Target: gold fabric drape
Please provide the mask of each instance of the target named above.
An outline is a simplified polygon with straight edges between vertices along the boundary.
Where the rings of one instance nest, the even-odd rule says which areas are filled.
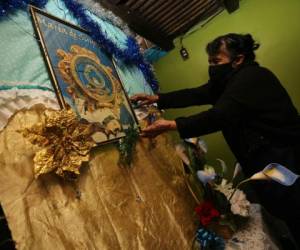
[[[139,249],[189,249],[196,229],[194,211],[195,203],[183,181],[181,161],[177,157],[173,148],[167,136],[158,137],[153,148],[146,138],[139,141],[132,168],[122,168],[118,166],[118,152],[113,144],[98,147],[92,151],[90,160],[88,165],[81,168],[81,174],[76,182],[68,182],[53,174],[43,175],[34,180],[33,163],[34,154],[39,150],[38,146],[34,146],[17,131],[31,126],[39,121],[44,108],[39,105],[29,110],[20,111],[13,116],[7,126],[0,134],[0,202],[5,212],[12,236],[16,243],[17,249],[40,250],[58,250],[63,249],[72,250],[91,249],[108,250],[128,249],[132,250]]]

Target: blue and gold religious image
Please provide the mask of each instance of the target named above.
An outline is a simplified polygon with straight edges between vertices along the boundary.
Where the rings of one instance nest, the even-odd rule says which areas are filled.
[[[123,88],[116,71],[111,57],[97,44],[88,35],[85,31],[73,25],[51,16],[37,9],[32,10],[33,16],[36,26],[37,32],[41,39],[45,56],[58,98],[62,108],[71,108],[77,113],[79,117],[98,125],[93,138],[97,143],[101,143],[120,138],[125,135],[124,130],[130,127],[138,127],[137,121]]]

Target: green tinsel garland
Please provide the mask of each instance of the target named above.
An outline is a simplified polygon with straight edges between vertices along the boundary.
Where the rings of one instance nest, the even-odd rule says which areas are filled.
[[[126,135],[124,138],[120,139],[118,146],[119,154],[119,164],[123,166],[130,166],[132,162],[134,153],[135,152],[136,144],[138,140],[139,136],[139,130],[135,128],[130,128],[124,131]]]

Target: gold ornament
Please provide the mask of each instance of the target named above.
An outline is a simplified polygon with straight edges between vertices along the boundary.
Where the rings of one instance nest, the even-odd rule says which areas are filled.
[[[43,147],[35,154],[34,161],[34,174],[36,179],[40,174],[45,174],[54,171],[58,175],[65,178],[73,178],[80,174],[79,169],[83,162],[89,161],[89,155],[91,148],[97,144],[92,140],[92,136],[98,128],[96,124],[89,123],[84,120],[79,120],[75,113],[71,110],[62,110],[58,111],[50,110],[46,110],[43,115],[43,118],[41,122],[31,127],[20,131],[31,143]]]
[[[61,76],[68,86],[66,90],[67,92],[72,98],[74,100],[80,97],[84,97],[85,102],[84,105],[88,111],[92,111],[104,107],[112,109],[113,113],[119,114],[119,106],[123,101],[121,93],[121,86],[118,79],[114,77],[112,68],[102,64],[98,56],[93,52],[77,45],[71,45],[70,52],[65,51],[61,49],[57,49],[57,54],[60,60],[58,64],[58,68]],[[106,79],[110,84],[110,90],[106,84]],[[85,81],[83,82],[82,76],[84,76]]]

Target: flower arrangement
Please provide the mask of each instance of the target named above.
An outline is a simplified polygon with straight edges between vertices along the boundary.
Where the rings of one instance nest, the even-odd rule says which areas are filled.
[[[186,176],[186,181],[187,185],[198,204],[195,210],[199,220],[199,227],[194,238],[193,245],[193,249],[197,243],[203,249],[213,249],[220,250],[225,249],[225,240],[231,238],[234,232],[246,223],[250,215],[250,203],[247,199],[245,194],[238,188],[242,185],[251,181],[267,180],[277,182],[282,185],[289,186],[293,185],[300,176],[278,163],[270,163],[260,171],[248,178],[239,182],[238,177],[241,172],[241,166],[237,163],[235,167],[233,175],[229,178],[228,169],[224,161],[217,159],[220,163],[220,167],[214,167],[207,165],[205,158],[207,150],[205,142],[198,138],[185,139],[181,144],[176,146],[176,151],[184,163]]]
[[[226,165],[222,162],[223,167],[221,172],[217,173],[213,167],[205,165],[203,170],[197,170],[196,173],[198,180],[198,184],[204,189],[203,201],[194,209],[199,219],[199,227],[206,231],[208,235],[199,235],[198,232],[196,238],[203,248],[208,249],[224,249],[224,240],[231,238],[234,232],[235,232],[249,219],[250,203],[247,199],[245,194],[240,190],[233,186],[233,183],[236,176],[231,176],[230,181],[225,177]],[[214,233],[219,237],[211,237]],[[210,241],[207,237],[210,235]]]
[[[246,198],[245,194],[234,186],[235,180],[239,174],[240,167],[237,163],[233,176],[228,179],[228,169],[224,161],[217,159],[220,163],[220,167],[214,167],[207,165],[204,157],[207,150],[204,143],[199,138],[186,140],[183,143],[177,146],[176,151],[183,161],[189,177],[188,185],[194,196],[198,204],[194,210],[199,220],[199,228],[196,233],[195,239],[193,245],[197,243],[201,245],[202,249],[225,249],[225,240],[231,238],[234,233],[249,219],[250,203]]]

